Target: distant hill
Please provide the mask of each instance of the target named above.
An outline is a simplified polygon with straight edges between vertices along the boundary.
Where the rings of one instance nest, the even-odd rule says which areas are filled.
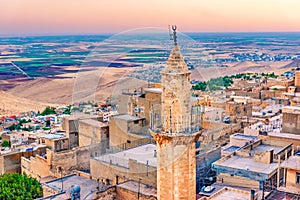
[[[17,115],[22,112],[33,111],[40,111],[44,110],[46,106],[55,106],[57,105],[41,103],[23,98],[15,96],[6,92],[0,91],[0,116],[3,115],[3,116],[8,115]]]
[[[300,67],[300,59],[297,59],[288,64],[281,67],[283,69],[288,69]]]
[[[251,61],[244,61],[232,66],[229,70],[232,72],[236,73],[251,72],[258,72],[271,71],[272,69],[269,65],[265,65],[265,64],[258,63]]]
[[[139,86],[144,85],[148,82],[127,77],[127,73],[130,73],[131,68],[104,68],[100,71],[81,72],[68,78],[38,78],[34,80],[27,81],[21,84],[16,85],[15,87],[7,90],[7,92],[13,95],[35,101],[46,103],[64,105],[70,104],[74,101],[86,101],[91,100],[102,101],[106,99],[110,96],[114,96],[123,89],[133,88]],[[77,95],[75,98],[73,94]]]

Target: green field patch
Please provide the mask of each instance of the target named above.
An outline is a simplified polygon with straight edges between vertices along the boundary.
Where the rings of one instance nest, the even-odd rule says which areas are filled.
[[[52,64],[48,63],[33,63],[26,66],[30,67],[48,67]]]
[[[151,54],[153,53],[149,53],[147,54],[130,54],[126,56],[131,57],[165,57],[166,55],[167,54],[161,53],[155,53]]]
[[[81,63],[80,61],[70,60],[54,60],[56,61],[52,62],[53,65],[62,66],[69,66],[76,65],[80,65]]]
[[[16,68],[12,66],[7,66],[9,67],[6,66],[4,67],[0,67],[0,72],[3,73],[16,74],[20,74],[23,72],[21,72]]]

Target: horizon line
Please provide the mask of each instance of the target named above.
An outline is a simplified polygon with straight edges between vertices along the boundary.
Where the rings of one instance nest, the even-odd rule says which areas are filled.
[[[46,34],[42,33],[22,34],[5,34],[1,35],[0,33],[0,38],[9,38],[28,37],[49,37],[54,36],[52,37],[59,36],[89,36],[108,35],[115,35],[120,33],[124,33],[124,31],[120,31],[118,32],[108,32],[88,33],[60,33]],[[181,33],[185,34],[200,33],[205,33],[210,34],[208,33],[214,34],[218,33],[222,34],[239,33],[300,33],[300,31],[189,31],[185,32],[178,32]],[[167,32],[166,30],[166,34],[170,34]],[[163,33],[161,32],[156,32],[159,33]]]

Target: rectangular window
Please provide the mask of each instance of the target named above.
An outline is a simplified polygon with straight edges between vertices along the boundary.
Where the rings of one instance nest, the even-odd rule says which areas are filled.
[[[300,172],[296,172],[296,184],[300,184]]]

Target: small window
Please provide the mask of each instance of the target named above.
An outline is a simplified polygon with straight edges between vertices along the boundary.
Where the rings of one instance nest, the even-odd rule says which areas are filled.
[[[296,184],[300,184],[300,173],[297,172],[296,175]]]

